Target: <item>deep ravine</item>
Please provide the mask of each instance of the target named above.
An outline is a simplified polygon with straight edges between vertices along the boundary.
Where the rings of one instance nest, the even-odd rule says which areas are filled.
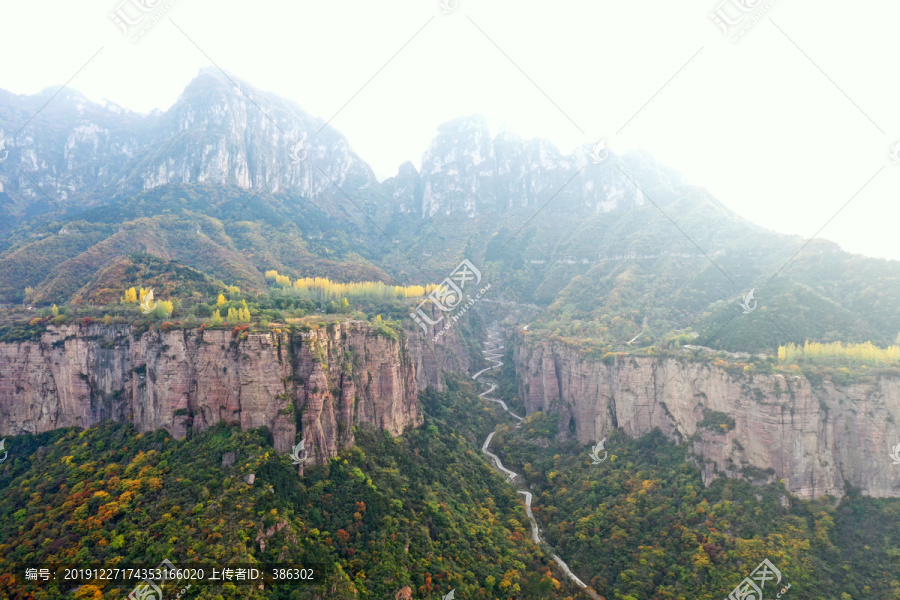
[[[496,364],[474,374],[472,378],[476,380],[482,375],[502,366],[504,363],[499,359],[502,354],[499,350],[504,347],[500,342],[500,332],[496,325],[487,330],[488,340],[484,342],[485,348],[482,353],[487,360]],[[490,452],[489,447],[495,432],[491,432],[486,438],[482,448],[483,453],[493,460],[498,469],[507,476],[507,482],[515,483],[518,474],[506,468],[496,454]],[[562,558],[553,553],[552,558],[557,563],[567,576],[595,600],[604,600],[602,596],[596,593],[574,574]],[[518,493],[524,496],[526,511],[532,527],[532,540],[537,544],[541,544],[540,531],[532,511],[532,493],[526,489],[518,489]],[[478,395],[483,399],[500,404],[505,411],[518,421],[517,427],[521,425],[523,418],[510,411],[506,403],[503,400],[487,396],[497,388],[496,383],[483,381],[491,387]]]

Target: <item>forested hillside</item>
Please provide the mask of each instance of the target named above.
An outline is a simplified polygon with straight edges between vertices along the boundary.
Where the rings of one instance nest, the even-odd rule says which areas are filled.
[[[495,447],[505,449],[503,460],[508,467],[522,474],[535,494],[534,512],[549,542],[576,572],[592,574],[589,583],[609,598],[632,600],[644,598],[712,600],[722,598],[766,558],[782,572],[783,584],[790,583],[789,597],[801,600],[838,599],[843,600],[900,599],[900,499],[872,499],[851,492],[836,506],[828,497],[813,502],[793,500],[781,485],[759,486],[751,483],[755,473],[747,473],[747,480],[719,480],[706,488],[694,463],[684,448],[667,441],[659,432],[634,440],[618,433],[606,441],[608,459],[593,465],[586,446],[555,441],[554,415],[535,413],[518,429],[501,429],[495,437]]]
[[[425,395],[426,424],[397,438],[375,431],[357,431],[357,446],[322,465],[307,465],[300,477],[288,457],[276,455],[265,430],[244,431],[220,426],[179,442],[162,431],[138,434],[128,425],[109,423],[86,431],[64,430],[7,439],[17,450],[0,468],[0,571],[11,573],[30,563],[81,566],[86,563],[156,565],[166,557],[175,564],[290,563],[321,566],[323,581],[307,586],[283,585],[264,590],[240,587],[240,598],[326,599],[387,598],[409,585],[417,598],[437,598],[454,589],[458,598],[581,598],[575,588],[554,571],[545,553],[529,540],[527,520],[517,495],[489,468],[470,439],[479,437],[502,417],[473,396],[470,388]],[[11,598],[124,598],[131,588],[85,582],[84,586],[28,583],[6,574],[0,582],[0,595]],[[235,598],[238,592],[228,585],[194,584],[184,598]],[[470,422],[472,429],[457,429],[461,422]],[[255,474],[252,485],[244,477]]]

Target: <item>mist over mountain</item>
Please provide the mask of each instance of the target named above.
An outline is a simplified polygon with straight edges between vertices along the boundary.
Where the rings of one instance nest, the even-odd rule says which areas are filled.
[[[897,262],[850,256],[824,240],[804,241],[762,229],[739,217],[707,193],[639,151],[620,156],[604,151],[604,160],[596,165],[589,146],[565,156],[545,140],[524,140],[506,131],[492,138],[482,117],[461,117],[443,125],[422,158],[420,170],[408,162],[381,184],[343,136],[293,103],[212,69],[203,69],[168,111],[143,116],[112,105],[97,105],[66,89],[15,136],[8,135],[9,158],[0,165],[0,207],[8,233],[2,240],[0,296],[4,302],[23,302],[26,286],[37,291],[27,301],[41,305],[81,297],[113,263],[131,252],[149,252],[258,291],[264,287],[259,271],[272,268],[296,275],[314,272],[301,266],[309,261],[330,261],[362,269],[376,279],[405,283],[438,280],[465,256],[483,266],[502,284],[504,298],[549,307],[545,321],[590,321],[608,329],[612,318],[626,319],[606,342],[621,343],[646,330],[655,343],[667,332],[691,326],[711,334],[724,320],[716,303],[734,300],[751,289],[772,310],[778,309],[782,332],[766,325],[756,338],[739,333],[709,342],[733,350],[771,349],[775,344],[806,339],[893,342],[900,328],[900,267]],[[30,97],[5,94],[1,130],[12,133],[49,94]],[[812,314],[802,314],[791,298],[801,297]],[[319,270],[333,276],[345,272],[332,265]],[[302,161],[290,154],[299,142]],[[877,290],[864,282],[878,280]]]
[[[764,558],[779,564],[797,599],[898,597],[900,480],[888,454],[900,440],[900,262],[849,254],[827,239],[804,240],[758,227],[644,151],[618,155],[594,144],[565,155],[547,141],[491,132],[478,114],[443,123],[417,165],[407,161],[382,182],[343,134],[290,101],[209,67],[200,71],[170,109],[143,115],[63,89],[27,96],[0,91],[0,129],[8,154],[0,166],[0,434],[8,437],[10,462],[0,461],[0,563],[11,569],[29,562],[203,560],[323,564],[321,588],[266,585],[246,592],[253,598],[468,598],[489,599],[721,598]],[[125,598],[128,591],[95,580],[54,587],[55,597]],[[23,599],[42,588],[0,575],[0,594]],[[186,597],[237,598],[223,585]]]

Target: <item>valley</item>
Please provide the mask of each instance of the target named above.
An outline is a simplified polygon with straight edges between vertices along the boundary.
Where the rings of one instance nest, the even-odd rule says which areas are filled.
[[[500,367],[503,363],[497,359],[496,350],[503,347],[500,342],[500,333],[496,325],[494,329],[487,329],[488,340],[484,342],[486,347],[483,352],[486,359],[498,363],[488,369],[488,370]],[[541,545],[540,531],[532,511],[532,493],[526,489],[519,489],[516,493],[523,494],[526,512],[531,523],[532,531],[532,539],[535,544]],[[572,581],[584,590],[593,600],[601,600],[600,596],[592,590],[580,579],[575,575],[564,561],[557,555],[553,553],[552,558]],[[499,457],[489,451],[490,445],[494,431],[486,438],[481,451],[491,458],[499,470],[508,476],[506,482],[515,482],[517,474],[504,467]],[[479,394],[480,398],[499,403],[505,412],[521,423],[522,419],[510,411],[503,401],[486,397],[495,389],[496,384],[491,383],[491,388]],[[475,380],[487,370],[482,370],[471,377]]]
[[[316,565],[316,585],[196,583],[183,598],[551,600],[710,600],[727,596],[755,566],[770,560],[796,600],[900,598],[900,262],[851,254],[824,238],[806,240],[762,228],[732,211],[707,191],[641,150],[594,160],[590,144],[565,154],[548,141],[492,131],[480,115],[460,116],[440,125],[416,166],[409,161],[381,180],[341,133],[294,102],[210,67],[202,69],[167,110],[143,115],[64,89],[24,131],[10,136],[0,168],[0,432],[0,597],[126,599],[131,589],[96,578],[47,584],[23,577],[25,565],[204,563]],[[2,92],[0,132],[46,98]]]

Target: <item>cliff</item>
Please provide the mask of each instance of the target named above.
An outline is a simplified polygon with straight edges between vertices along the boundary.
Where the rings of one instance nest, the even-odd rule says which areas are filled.
[[[690,443],[701,464],[705,483],[719,476],[740,477],[769,482],[783,479],[787,489],[802,499],[828,495],[842,497],[846,482],[874,497],[900,497],[900,467],[893,465],[888,453],[900,440],[900,377],[872,377],[871,382],[840,386],[827,379],[815,385],[805,377],[746,373],[690,359],[621,356],[606,361],[585,357],[579,350],[558,342],[523,343],[521,338],[515,350],[516,369],[520,377],[520,392],[529,413],[539,410],[560,411],[560,436],[565,437],[573,430],[579,442],[596,442],[607,437],[612,429],[621,428],[627,435],[640,436],[657,427],[669,438]]]
[[[140,431],[164,428],[179,439],[193,430],[202,430],[222,420],[246,428],[269,427],[277,452],[288,452],[298,439],[304,438],[311,458],[334,456],[339,448],[354,444],[353,425],[369,424],[395,434],[423,422],[418,403],[418,385],[441,385],[440,366],[443,355],[432,352],[428,359],[419,340],[395,340],[377,332],[367,322],[351,321],[317,328],[292,335],[285,331],[233,335],[231,330],[174,329],[167,332],[152,330],[136,335],[128,326],[102,325],[50,327],[37,341],[0,344],[0,435],[40,432],[67,426],[89,427],[105,419],[131,420]]]
[[[470,322],[471,315],[457,321],[447,330],[443,330],[448,321],[444,320],[444,315],[432,304],[426,303],[423,308],[432,324],[420,319],[421,326],[409,321],[412,330],[408,337],[411,354],[415,361],[418,388],[423,389],[430,386],[442,391],[444,385],[443,372],[469,373],[471,365],[471,349],[467,347],[463,331],[472,329]]]

